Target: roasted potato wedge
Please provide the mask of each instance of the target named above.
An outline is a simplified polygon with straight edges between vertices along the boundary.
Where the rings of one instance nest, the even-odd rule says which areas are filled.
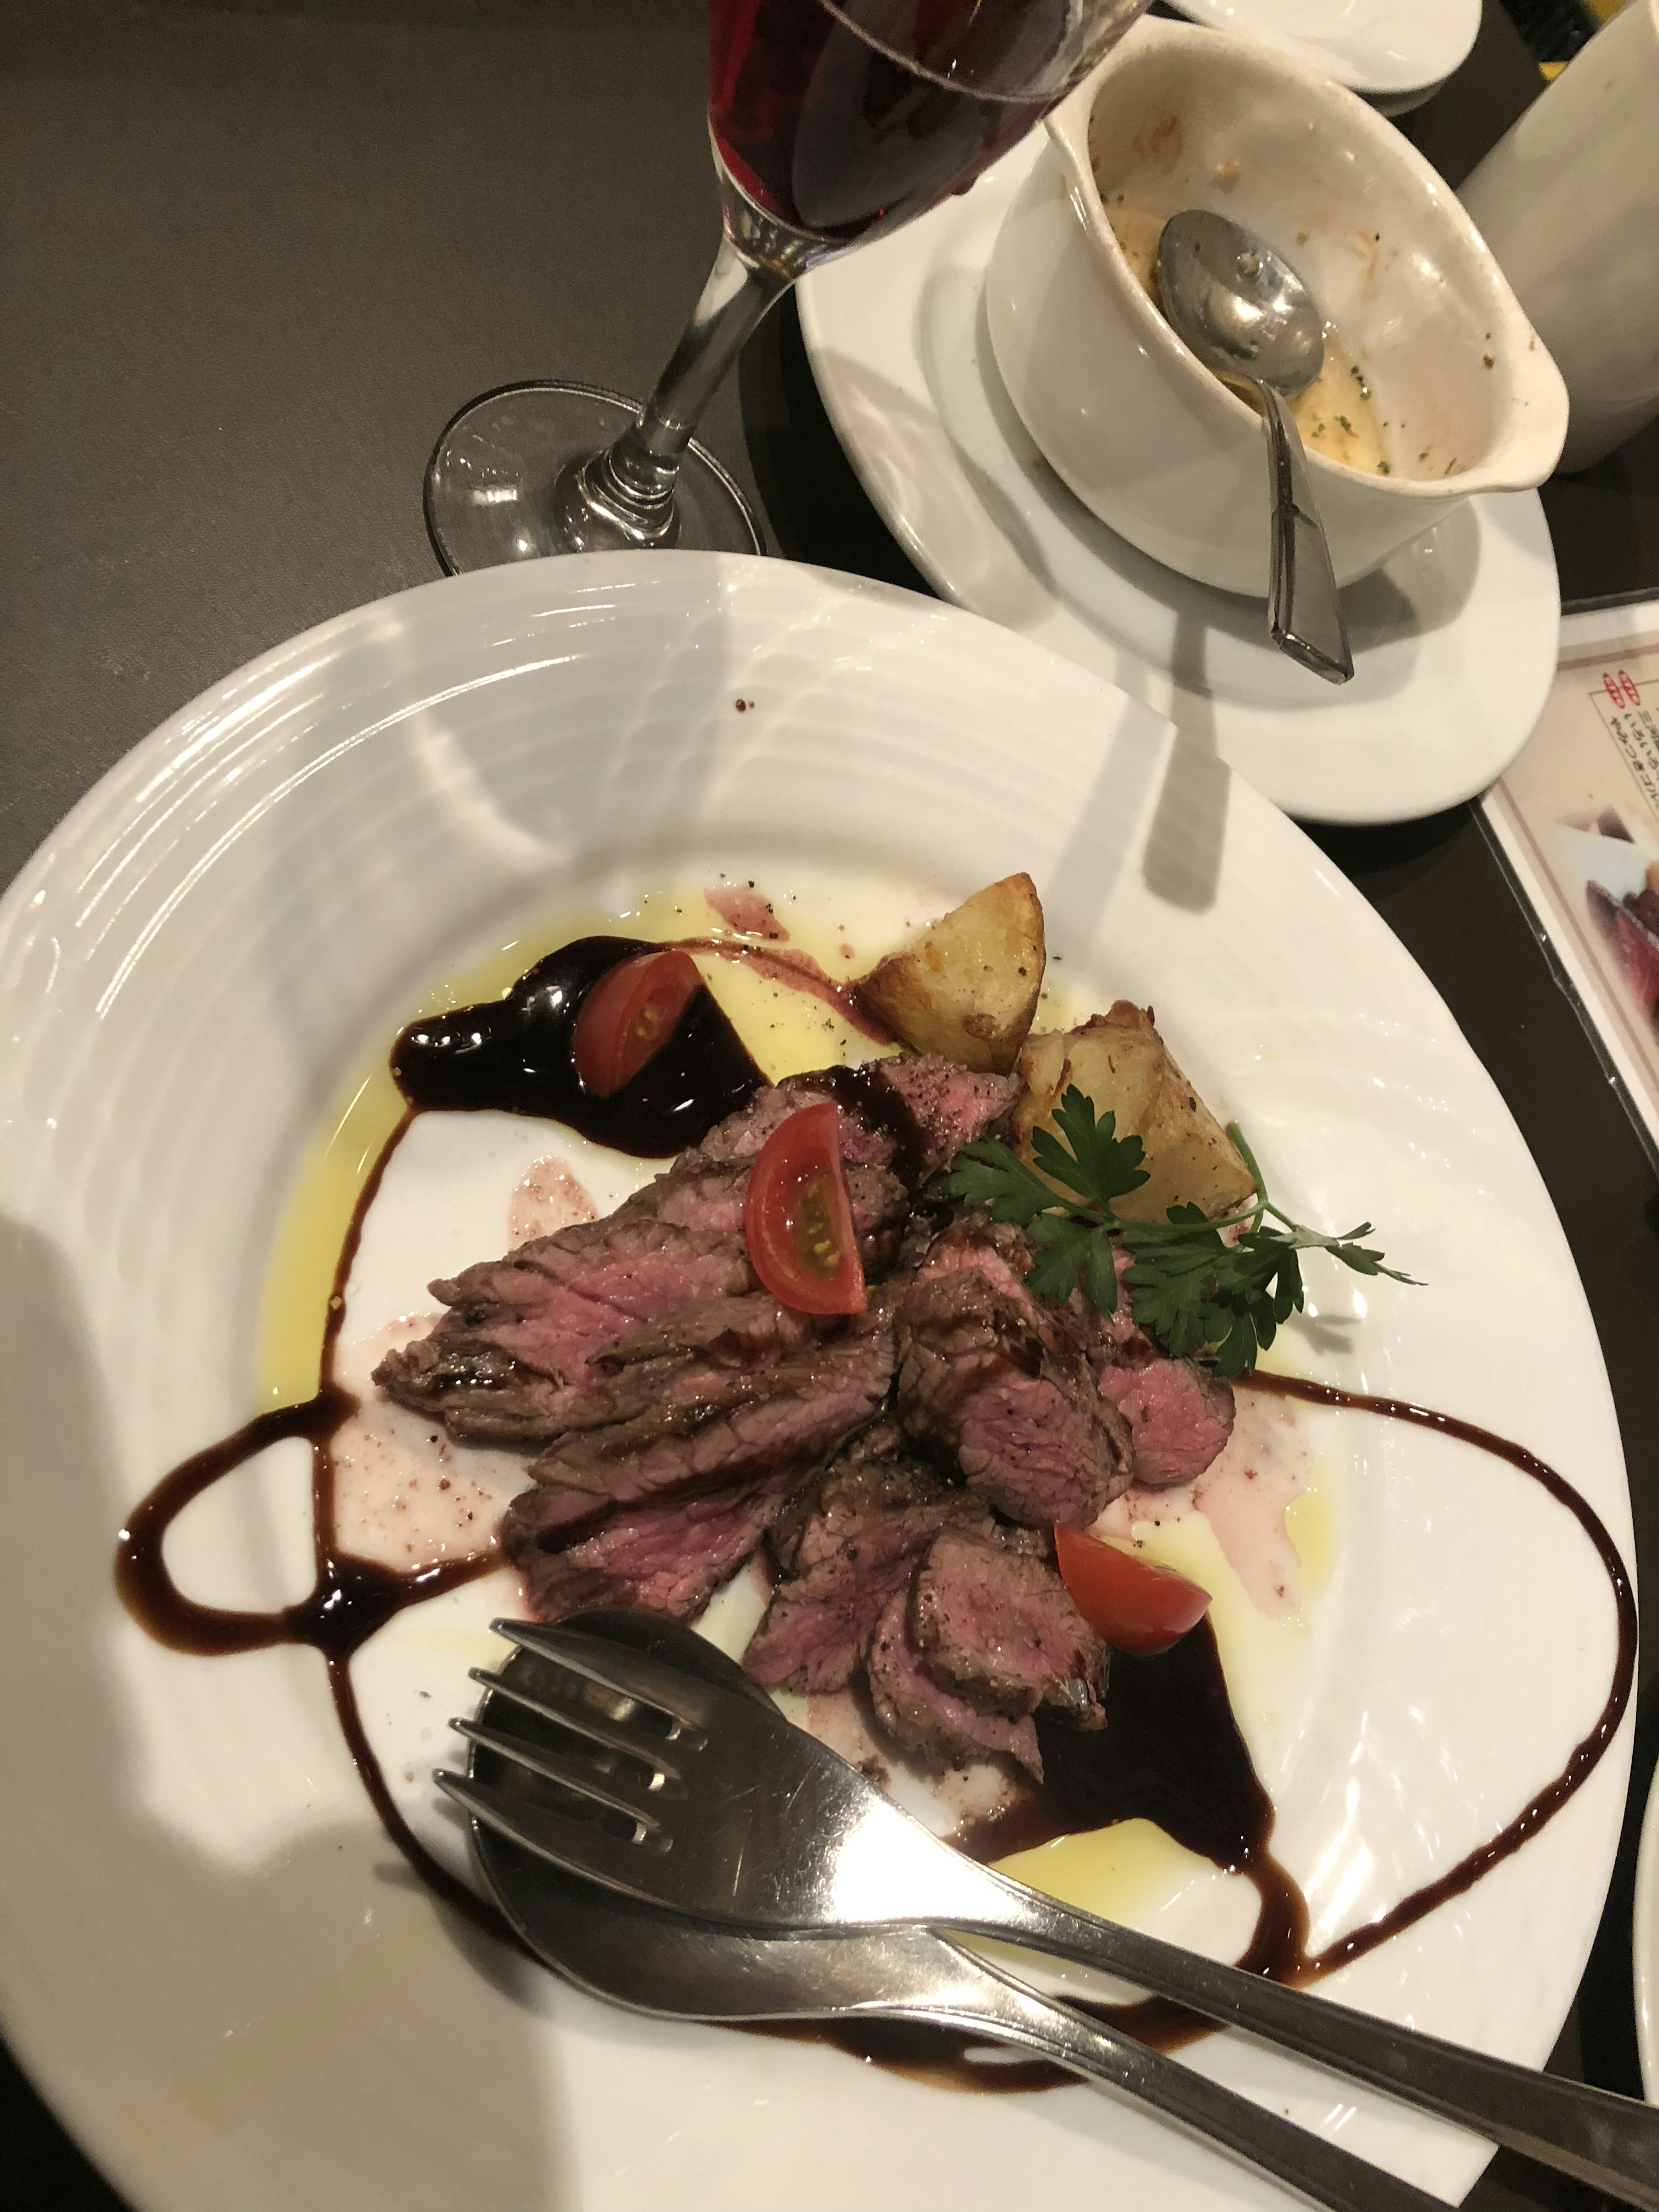
[[[1008,1073],[1013,1067],[1035,1014],[1046,963],[1042,910],[1030,878],[1021,872],[989,885],[943,917],[915,945],[884,959],[858,984],[860,998],[900,1042],[920,1052],[938,1053],[977,1072]]]
[[[1212,1217],[1233,1210],[1251,1194],[1255,1182],[1241,1156],[1171,1056],[1154,1026],[1151,1012],[1122,1000],[1074,1031],[1031,1035],[1018,1058],[1018,1070],[1024,1088],[1013,1115],[1013,1140],[1023,1158],[1032,1160],[1031,1132],[1052,1125],[1053,1111],[1072,1085],[1092,1100],[1097,1115],[1115,1111],[1118,1136],[1135,1134],[1142,1139],[1148,1181],[1116,1203],[1118,1212],[1128,1218],[1162,1220],[1170,1205],[1196,1203]]]

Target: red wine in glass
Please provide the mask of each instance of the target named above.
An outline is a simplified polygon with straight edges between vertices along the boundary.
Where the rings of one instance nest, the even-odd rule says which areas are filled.
[[[732,181],[765,216],[814,239],[844,246],[908,220],[951,191],[961,190],[1025,132],[1053,102],[1051,71],[1066,41],[1067,0],[710,0],[710,125],[718,155]]]
[[[425,512],[435,550],[452,571],[547,554],[670,547],[759,554],[765,540],[738,485],[692,434],[702,410],[756,324],[794,282],[823,260],[906,222],[971,182],[1061,99],[1124,34],[1147,0],[710,0],[709,121],[720,181],[724,240],[693,314],[646,404],[572,381],[500,386],[459,410],[440,438],[427,471]],[[624,87],[617,110],[617,147],[630,148]]]

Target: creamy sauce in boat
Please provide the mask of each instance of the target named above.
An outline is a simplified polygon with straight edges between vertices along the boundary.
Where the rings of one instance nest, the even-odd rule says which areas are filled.
[[[1345,465],[1366,472],[1390,474],[1394,465],[1368,378],[1333,324],[1324,326],[1325,354],[1320,376],[1289,404],[1305,447]],[[1153,305],[1162,312],[1154,271],[1158,240],[1169,212],[1120,193],[1103,196],[1104,210],[1133,273]],[[1240,392],[1248,404],[1255,405],[1253,395]]]

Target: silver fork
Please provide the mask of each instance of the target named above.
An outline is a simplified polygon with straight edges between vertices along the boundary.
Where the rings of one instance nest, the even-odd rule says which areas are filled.
[[[1091,2083],[1146,2106],[1188,2131],[1254,2165],[1328,2212],[1443,2212],[1441,2202],[1111,2027],[1040,1996],[998,1968],[924,1927],[905,1926],[820,1938],[758,1935],[657,1908],[566,1874],[495,1827],[472,1822],[473,1843],[481,1869],[505,1916],[527,1946],[572,1981],[607,1999],[653,2014],[732,2023],[808,2021],[848,2024],[892,2019],[963,2033],[1059,2064]],[[489,1692],[482,1711],[514,1740],[511,1758],[474,1741],[469,1772],[475,1784],[501,1789],[522,1807],[548,1786],[523,1764],[522,1753],[569,1741],[565,1727],[544,1717],[567,1705],[557,1676],[534,1652],[520,1648],[498,1675],[477,1674]],[[732,1662],[691,1632],[635,1612],[584,1616],[593,1631],[764,1702]],[[626,1717],[628,1704],[587,1683],[584,1699],[593,1719]]]
[[[551,1665],[532,1710],[566,1735],[535,1747],[487,1722],[455,1723],[474,1744],[533,1773],[548,1788],[532,1802],[499,1785],[441,1772],[435,1778],[471,1815],[560,1867],[640,1901],[764,1933],[831,1933],[896,1926],[946,1928],[1000,1939],[1104,1971],[1376,2087],[1633,2203],[1659,2212],[1659,2113],[1641,2104],[1476,2053],[1219,1963],[1049,1899],[965,1858],[903,1813],[854,1769],[770,1705],[608,1639],[569,1628],[498,1621],[497,1632]],[[584,1687],[591,1683],[633,1703],[619,1717],[598,1711]],[[493,1692],[514,1699],[514,1685],[480,1676]]]

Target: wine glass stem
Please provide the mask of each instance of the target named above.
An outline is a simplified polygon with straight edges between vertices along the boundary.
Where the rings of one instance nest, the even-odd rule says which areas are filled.
[[[644,410],[634,435],[639,448],[657,462],[677,465],[707,404],[755,327],[793,281],[788,276],[745,262],[725,238],[691,318]]]
[[[609,448],[566,474],[555,490],[555,525],[572,550],[618,545],[670,546],[675,542],[674,489],[681,460],[704,408],[755,327],[794,280],[792,275],[745,260],[725,238],[695,310],[638,421],[622,434]]]

